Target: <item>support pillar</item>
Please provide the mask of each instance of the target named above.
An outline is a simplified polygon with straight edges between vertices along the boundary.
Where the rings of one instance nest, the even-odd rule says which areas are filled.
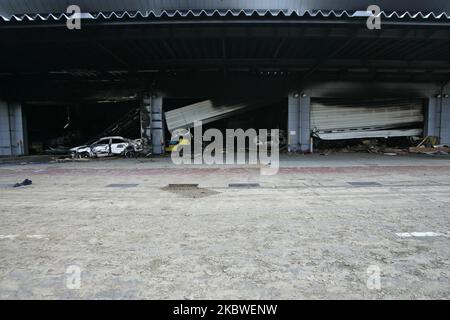
[[[16,102],[11,103],[0,101],[0,155],[7,156],[18,156],[27,154],[27,147],[25,127],[21,104]]]
[[[289,152],[306,151],[310,151],[310,137],[311,133],[310,124],[310,97],[306,95],[294,93],[289,95],[288,100],[288,148]]]
[[[142,101],[141,110],[141,114],[140,118],[141,124],[141,135],[143,147],[143,151],[145,155],[151,154],[152,152],[151,129],[151,98],[149,97],[145,97]]]
[[[440,144],[444,144],[448,146],[450,146],[450,98],[446,97],[448,98],[443,97],[442,100],[441,110],[440,129]]]
[[[158,155],[164,153],[165,146],[164,131],[163,117],[162,100],[163,100],[161,96],[150,96],[143,99],[141,110],[141,129],[144,149],[144,153],[148,154],[150,153]]]
[[[300,109],[299,98],[294,94],[289,94],[288,101],[288,152],[296,152],[300,150],[299,145],[299,136],[298,132],[299,124],[299,107]]]
[[[434,136],[439,137],[440,135],[441,123],[440,118],[441,120],[441,99],[434,97],[429,97],[427,105],[427,109],[425,125],[425,131],[424,136]]]
[[[434,136],[439,137],[440,144],[450,145],[450,98],[447,98],[444,96],[440,97],[430,97],[428,100],[428,104],[426,117],[425,130],[425,136]]]
[[[152,117],[151,115],[152,123],[152,142],[153,154],[158,154],[156,155],[164,154],[165,150],[164,128],[163,121],[163,100],[161,96],[152,97]]]

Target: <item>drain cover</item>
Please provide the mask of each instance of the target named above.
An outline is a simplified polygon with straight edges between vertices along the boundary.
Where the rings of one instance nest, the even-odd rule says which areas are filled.
[[[260,187],[260,184],[256,183],[232,183],[234,184],[229,184],[229,188],[256,188]]]
[[[351,185],[356,186],[382,186],[382,184],[375,182],[347,182]]]
[[[139,185],[137,184],[109,184],[111,185],[107,185],[106,187],[117,188],[131,188],[136,187]]]
[[[168,187],[170,189],[185,189],[194,188],[198,188],[199,184],[169,184]]]

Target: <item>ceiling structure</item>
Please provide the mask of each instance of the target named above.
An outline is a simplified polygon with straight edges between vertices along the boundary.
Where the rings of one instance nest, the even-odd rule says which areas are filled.
[[[68,30],[65,26],[67,17],[64,13],[69,1],[42,1],[0,0],[0,47],[3,63],[0,67],[0,80],[5,94],[22,95],[40,92],[44,95],[48,86],[66,96],[66,90],[78,93],[89,89],[108,88],[146,88],[163,83],[193,81],[208,83],[210,79],[255,79],[259,81],[274,80],[282,84],[314,80],[385,81],[429,81],[444,82],[450,78],[450,2],[443,1],[378,1],[382,9],[380,30],[369,30],[366,26],[367,15],[366,8],[372,1],[123,1],[78,1],[83,12],[90,14],[82,22],[82,30]]]

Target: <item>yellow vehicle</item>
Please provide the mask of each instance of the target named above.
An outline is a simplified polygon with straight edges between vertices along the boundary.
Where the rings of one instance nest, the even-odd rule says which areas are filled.
[[[179,150],[179,146],[188,145],[192,144],[191,143],[191,136],[190,132],[184,129],[177,129],[179,130],[175,130],[172,134],[172,138],[167,147],[165,148],[166,152],[171,152],[175,151],[175,152]]]
[[[190,145],[190,140],[186,139],[182,137],[179,137],[179,139],[170,141],[168,146],[165,148],[166,152],[178,151],[179,146],[186,145]]]

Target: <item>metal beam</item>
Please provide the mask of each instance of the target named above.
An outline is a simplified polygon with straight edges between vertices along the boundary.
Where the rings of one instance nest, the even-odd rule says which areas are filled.
[[[450,66],[450,61],[438,60],[413,60],[407,61],[403,60],[349,59],[323,59],[319,61],[311,59],[255,59],[251,58],[245,59],[241,58],[231,59],[215,58],[213,59],[174,59],[152,60],[141,64],[140,69],[130,71],[126,66],[125,69],[118,70],[116,65],[102,66],[94,69],[85,67],[81,63],[79,66],[61,67],[54,66],[55,69],[42,69],[42,65],[38,66],[24,63],[20,65],[20,69],[5,66],[0,72],[6,75],[13,73],[29,75],[40,73],[46,74],[56,78],[60,77],[57,72],[61,70],[74,70],[81,69],[87,72],[91,71],[100,74],[104,73],[105,78],[107,73],[114,71],[125,71],[124,77],[128,74],[132,74],[140,71],[153,70],[164,70],[168,68],[172,70],[182,70],[185,68],[195,68],[200,70],[203,68],[214,68],[223,69],[224,65],[228,70],[245,68],[250,69],[260,68],[261,69],[269,69],[273,71],[286,70],[307,72],[303,77],[309,76],[316,71],[337,68],[341,69],[346,68],[354,69],[363,68],[388,69],[389,68],[420,71],[431,70],[440,71],[446,73]],[[65,71],[64,75],[74,77],[76,72]],[[118,77],[108,76],[108,78],[114,79]]]
[[[450,31],[447,23],[446,28],[432,29],[418,25],[413,28],[409,28],[405,36],[405,28],[390,28],[384,24],[382,29],[376,32],[366,29],[364,24],[357,26],[350,26],[346,25],[336,26],[323,25],[299,27],[295,25],[249,25],[245,27],[239,25],[227,26],[202,25],[180,26],[173,25],[169,26],[158,26],[124,27],[119,28],[112,26],[108,28],[98,28],[94,26],[85,26],[82,30],[75,32],[68,31],[64,28],[58,29],[48,28],[26,29],[13,30],[0,28],[0,36],[3,43],[23,43],[26,39],[28,43],[83,42],[96,39],[120,41],[125,40],[182,39],[212,39],[223,38],[230,39],[254,38],[279,39],[281,33],[283,38],[289,39],[310,38],[323,39],[324,37],[341,39],[353,36],[360,39],[399,39],[422,40],[427,39],[450,40]],[[359,32],[355,34],[355,27],[359,28]]]
[[[354,39],[350,38],[333,51],[320,60],[304,74],[301,78],[301,80],[303,80],[310,76],[312,74],[322,65],[328,60],[338,54],[348,46],[353,40]]]
[[[110,20],[104,21],[98,20],[90,21],[88,20],[84,21],[84,27],[100,26],[98,27],[109,26],[162,26],[175,25],[179,26],[190,25],[215,25],[219,24],[226,25],[309,25],[332,25],[336,26],[349,25],[355,26],[360,25],[365,25],[366,20],[363,18],[358,19],[352,18],[309,18],[304,17],[298,18],[264,18],[260,17],[254,20],[248,19],[239,18],[226,19],[222,18],[195,19],[187,18],[175,19],[175,18],[164,20],[155,19],[133,20]],[[401,20],[384,19],[383,26],[400,26],[407,27],[416,26],[429,27],[442,26],[447,27],[449,22],[440,20]],[[66,21],[48,22],[31,22],[25,23],[3,22],[0,27],[4,29],[48,28],[60,28],[66,26]]]
[[[286,38],[284,38],[280,40],[272,56],[272,59],[277,59],[281,49],[284,45],[286,41]]]
[[[116,54],[99,42],[97,41],[98,42],[94,42],[94,45],[99,48],[103,51],[105,52],[116,61],[121,65],[125,67],[129,68],[130,66],[125,60],[121,58]]]

